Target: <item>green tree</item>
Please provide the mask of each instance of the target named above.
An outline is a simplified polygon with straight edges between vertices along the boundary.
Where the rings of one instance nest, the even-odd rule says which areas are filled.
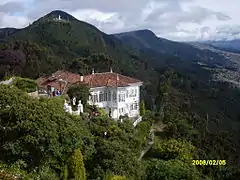
[[[169,87],[170,85],[165,82],[164,83],[160,81],[157,89],[157,96],[155,102],[156,109],[154,109],[158,112],[163,111],[163,106],[165,105],[168,95]]]
[[[36,91],[37,89],[37,84],[34,80],[26,78],[16,77],[14,77],[13,84],[14,85],[18,88],[24,91],[29,93],[32,92]]]
[[[34,171],[30,174],[32,179],[47,180],[59,180],[59,177],[57,173],[52,169],[48,166],[42,166],[38,168],[37,167],[37,171],[35,168],[35,171]]]
[[[190,163],[192,159],[196,149],[191,143],[185,140],[178,139],[180,140],[172,139],[165,139],[160,141],[154,140],[156,141],[154,145],[152,150],[155,155],[155,157],[166,160],[177,159]]]
[[[125,176],[120,176],[114,175],[116,176],[114,176],[109,180],[127,180]]]
[[[68,67],[70,68],[72,72],[77,73],[83,75],[89,74],[87,73],[89,72],[88,65],[85,64],[87,60],[86,58],[81,58],[83,57],[75,59],[70,63],[72,64]]]
[[[185,163],[179,160],[171,160],[167,161],[155,159],[151,159],[146,162],[146,180],[193,180],[193,179],[196,180],[206,179],[205,177],[203,178],[196,168],[196,167],[188,163]]]
[[[139,152],[137,139],[134,135],[134,130],[133,126],[126,122],[118,123],[109,118],[105,117],[98,117],[93,119],[88,123],[90,131],[94,134],[96,145],[95,143],[96,152],[94,156],[91,161],[87,162],[86,167],[89,171],[88,170],[89,179],[103,179],[105,175],[105,172],[110,171],[115,175],[130,177],[134,177],[136,179],[140,179],[144,173],[143,168],[141,164],[138,160]]]
[[[105,177],[104,175],[104,180],[126,180],[128,179],[124,176],[115,175],[111,172],[107,171]]]
[[[135,129],[134,136],[139,140],[139,144],[137,144],[137,145],[140,150],[146,146],[147,144],[150,131],[150,130],[152,126],[152,121],[150,120],[144,120],[138,124]]]
[[[164,74],[160,76],[158,85],[157,90],[157,95],[155,101],[155,105],[156,109],[154,109],[158,112],[163,112],[163,109],[168,100],[169,92],[171,88],[172,80],[176,76],[173,71],[171,69],[165,72],[164,73]]]
[[[20,169],[14,165],[9,165],[0,163],[0,179],[3,180],[13,180],[17,178],[18,179],[31,180],[30,176],[27,172]]]
[[[73,153],[69,160],[68,169],[69,167],[69,172],[68,174],[70,179],[79,180],[86,180],[86,172],[85,167],[83,161],[83,157],[81,152],[80,149],[75,149]]]
[[[12,164],[17,162],[20,160],[24,162],[28,166],[20,168],[28,169],[29,171],[46,164],[52,169],[59,173],[62,169],[61,165],[65,162],[70,153],[75,149],[79,148],[83,148],[84,160],[89,159],[94,150],[94,145],[93,138],[82,121],[64,111],[63,106],[64,100],[60,97],[48,99],[33,99],[24,92],[13,86],[12,87],[5,85],[0,85],[0,102],[1,106],[0,111],[0,117],[1,121],[0,126],[0,160]]]
[[[88,86],[84,85],[73,85],[75,86],[71,86],[68,90],[67,93],[71,100],[72,99],[75,97],[77,100],[77,101],[81,100],[83,105],[86,105],[88,100],[89,100],[90,92],[89,93],[90,88]]]
[[[140,104],[140,115],[143,116],[144,116],[146,112],[145,105],[144,101],[141,101]]]

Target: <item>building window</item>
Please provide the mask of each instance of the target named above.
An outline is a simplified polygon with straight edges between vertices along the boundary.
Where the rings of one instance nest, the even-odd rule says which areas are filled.
[[[104,91],[104,101],[107,101],[107,91]]]
[[[120,93],[119,96],[119,102],[125,102],[125,94]]]
[[[138,103],[134,103],[130,105],[130,110],[138,110],[139,106]]]
[[[119,113],[124,113],[124,108],[120,108],[119,111]]]
[[[134,89],[133,92],[133,97],[136,97],[137,93],[137,89]]]
[[[129,95],[129,91],[127,89],[126,93],[126,97],[127,99]]]
[[[133,104],[130,105],[130,109],[132,112],[133,108]]]
[[[117,97],[116,92],[113,92],[113,101],[116,101],[117,99]]]
[[[131,89],[130,97],[133,97],[134,91],[134,89]]]
[[[109,91],[108,94],[108,101],[111,101],[111,91]]]
[[[138,103],[134,103],[134,110],[138,110]]]
[[[101,92],[99,94],[99,102],[103,102],[104,100],[104,94],[105,93]]]
[[[132,89],[131,88],[129,97],[136,97],[137,93],[137,89]]]
[[[96,94],[92,95],[92,99],[93,103],[99,102],[98,101],[98,96],[99,95]]]

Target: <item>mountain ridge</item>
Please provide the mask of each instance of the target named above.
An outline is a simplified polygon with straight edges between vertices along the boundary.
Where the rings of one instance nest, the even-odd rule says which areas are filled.
[[[182,63],[186,64],[180,68],[188,68],[190,69],[199,62],[206,64],[211,67],[222,65],[225,65],[226,61],[220,54],[207,50],[201,50],[193,46],[186,43],[177,42],[158,37],[151,31],[147,29],[133,31],[116,34],[107,34],[90,24],[79,20],[64,11],[59,10],[55,10],[38,19],[28,26],[22,29],[21,29],[4,39],[9,42],[19,41],[27,41],[37,43],[39,46],[47,48],[47,52],[56,58],[60,62],[62,63],[64,68],[68,68],[71,61],[76,58],[89,55],[89,52],[102,53],[108,54],[114,61],[113,65],[117,71],[121,71],[128,75],[132,73],[118,67],[126,66],[126,65],[130,67],[135,65],[128,65],[129,62],[135,64],[144,69],[143,67],[147,67],[146,64],[153,69],[161,67],[161,68],[170,66],[176,68]],[[133,73],[137,76],[139,75],[136,70]],[[61,20],[57,20],[60,14]],[[102,67],[102,70],[106,70],[106,67]]]
[[[177,42],[162,38],[157,37],[153,32],[149,33],[149,30],[142,30],[138,31],[133,31],[117,34],[112,34],[119,39],[127,46],[134,47],[138,49],[138,50],[147,49],[151,49],[155,51],[156,52],[174,56],[179,58],[183,60],[187,60],[193,62],[203,61],[205,63],[211,66],[218,65],[223,65],[226,63],[224,57],[216,53],[206,49],[205,50],[201,50],[187,43]]]
[[[78,24],[82,23],[82,26],[86,26],[88,30],[90,31],[94,29],[98,33],[103,33],[100,38],[102,43],[101,47],[106,45],[106,40],[108,41],[107,44],[111,44],[113,46],[117,44],[123,49],[127,46],[129,46],[133,49],[138,50],[151,51],[155,51],[156,53],[165,54],[169,56],[174,56],[179,58],[183,60],[189,60],[197,62],[199,61],[203,61],[211,66],[214,66],[214,64],[221,65],[225,64],[223,57],[218,54],[211,51],[206,50],[200,50],[193,46],[188,43],[184,43],[170,40],[156,36],[151,30],[147,29],[138,30],[127,32],[123,32],[116,34],[107,34],[99,30],[99,29],[92,25],[83,21],[81,21],[76,18],[68,13],[61,10],[55,10],[42,17],[35,21],[29,26],[22,29],[18,29],[17,32],[24,30],[28,30],[36,25],[37,27],[41,23],[47,23],[45,21],[51,21],[48,23],[54,23],[54,19],[57,21],[59,14],[64,24],[64,21]],[[10,36],[15,34],[15,32],[10,35]],[[56,21],[55,23],[61,23]],[[76,29],[78,27],[72,27]],[[79,39],[83,38],[79,36]]]
[[[14,28],[0,28],[0,41],[2,41],[9,36],[10,36],[19,31],[20,31],[20,29]]]

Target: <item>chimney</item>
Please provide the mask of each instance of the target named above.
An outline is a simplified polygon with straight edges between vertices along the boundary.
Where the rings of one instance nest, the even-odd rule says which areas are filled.
[[[94,74],[94,69],[92,69],[92,74]]]
[[[83,82],[83,78],[84,78],[81,74],[80,78],[80,82]]]
[[[112,66],[110,69],[111,74],[113,71],[112,70]]]
[[[117,81],[119,81],[119,77],[117,73]]]

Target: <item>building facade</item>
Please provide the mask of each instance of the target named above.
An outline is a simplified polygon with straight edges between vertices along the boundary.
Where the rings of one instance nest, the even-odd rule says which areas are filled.
[[[56,80],[53,82],[48,80],[41,84],[45,86],[50,86],[57,85],[55,89],[60,87],[58,82],[66,82],[67,85],[64,87],[65,91],[63,94],[66,93],[66,90],[70,85],[85,84],[89,86],[91,95],[88,102],[90,105],[94,105],[105,110],[111,118],[118,119],[122,116],[135,117],[140,117],[139,109],[140,97],[140,88],[143,83],[142,81],[129,77],[118,74],[111,71],[102,73],[94,73],[94,70],[91,74],[84,76],[77,75],[69,72],[63,71],[62,70],[60,74],[59,70],[56,74],[59,76],[54,75],[50,78]]]
[[[91,88],[91,96],[88,103],[91,105],[95,105],[98,107],[102,108],[113,118],[117,119],[121,116],[135,117],[139,116],[140,91],[140,88],[141,84],[139,83],[135,83],[133,84],[129,84],[128,86],[124,87],[99,87]]]

